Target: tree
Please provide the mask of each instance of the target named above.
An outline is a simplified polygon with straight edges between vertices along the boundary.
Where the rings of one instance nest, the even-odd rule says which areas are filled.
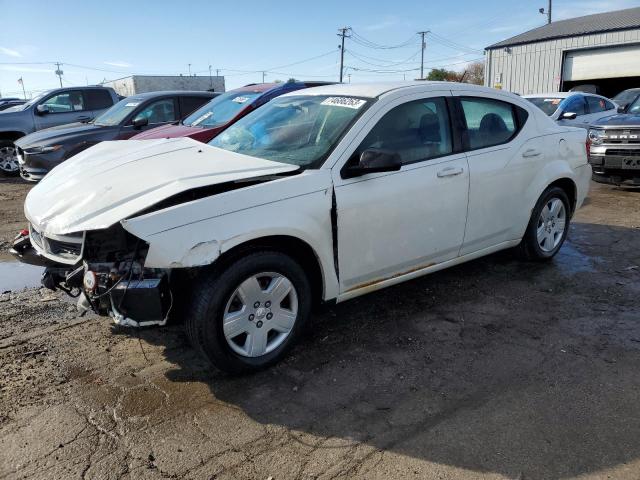
[[[447,70],[443,68],[435,68],[430,71],[425,80],[434,81],[459,81],[459,74],[453,71]]]
[[[474,62],[467,67],[464,82],[477,85],[484,85],[484,62]]]

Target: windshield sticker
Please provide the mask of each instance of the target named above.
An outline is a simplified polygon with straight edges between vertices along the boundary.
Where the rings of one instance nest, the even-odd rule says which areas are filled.
[[[199,117],[194,121],[193,120],[192,125],[197,125],[212,116],[213,112],[212,111],[208,111]]]
[[[141,103],[139,102],[130,102],[125,104],[125,107],[135,107],[139,105]]]
[[[320,103],[321,105],[332,106],[337,106],[355,109],[361,108],[366,102],[365,100],[355,98],[345,97],[329,97]]]
[[[247,97],[243,96],[240,96],[233,98],[232,101],[237,103],[241,103],[241,104],[246,102],[250,99]]]

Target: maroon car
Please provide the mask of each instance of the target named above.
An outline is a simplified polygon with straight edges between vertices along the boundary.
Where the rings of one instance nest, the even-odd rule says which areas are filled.
[[[287,93],[306,88],[327,84],[331,82],[297,82],[250,84],[240,88],[232,90],[220,95],[192,113],[181,122],[162,126],[148,130],[130,138],[137,140],[182,137],[190,137],[204,143],[208,142],[228,127],[247,114],[274,98]]]

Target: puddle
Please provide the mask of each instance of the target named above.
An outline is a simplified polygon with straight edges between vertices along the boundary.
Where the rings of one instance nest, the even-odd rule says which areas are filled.
[[[591,272],[595,271],[594,263],[594,259],[582,253],[573,246],[569,241],[566,241],[554,259],[554,264],[564,273],[570,274],[572,275],[581,272]]]
[[[44,268],[23,263],[16,261],[4,261],[4,259],[0,259],[0,293],[8,291],[19,291],[25,288],[37,287],[40,286],[40,281]]]

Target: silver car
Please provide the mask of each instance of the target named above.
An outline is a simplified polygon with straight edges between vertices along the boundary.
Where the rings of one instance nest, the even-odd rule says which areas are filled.
[[[531,95],[527,95],[523,97],[536,105],[560,125],[588,128],[590,124],[601,118],[613,115],[617,113],[617,104],[609,99],[599,95],[581,92],[556,92]]]

